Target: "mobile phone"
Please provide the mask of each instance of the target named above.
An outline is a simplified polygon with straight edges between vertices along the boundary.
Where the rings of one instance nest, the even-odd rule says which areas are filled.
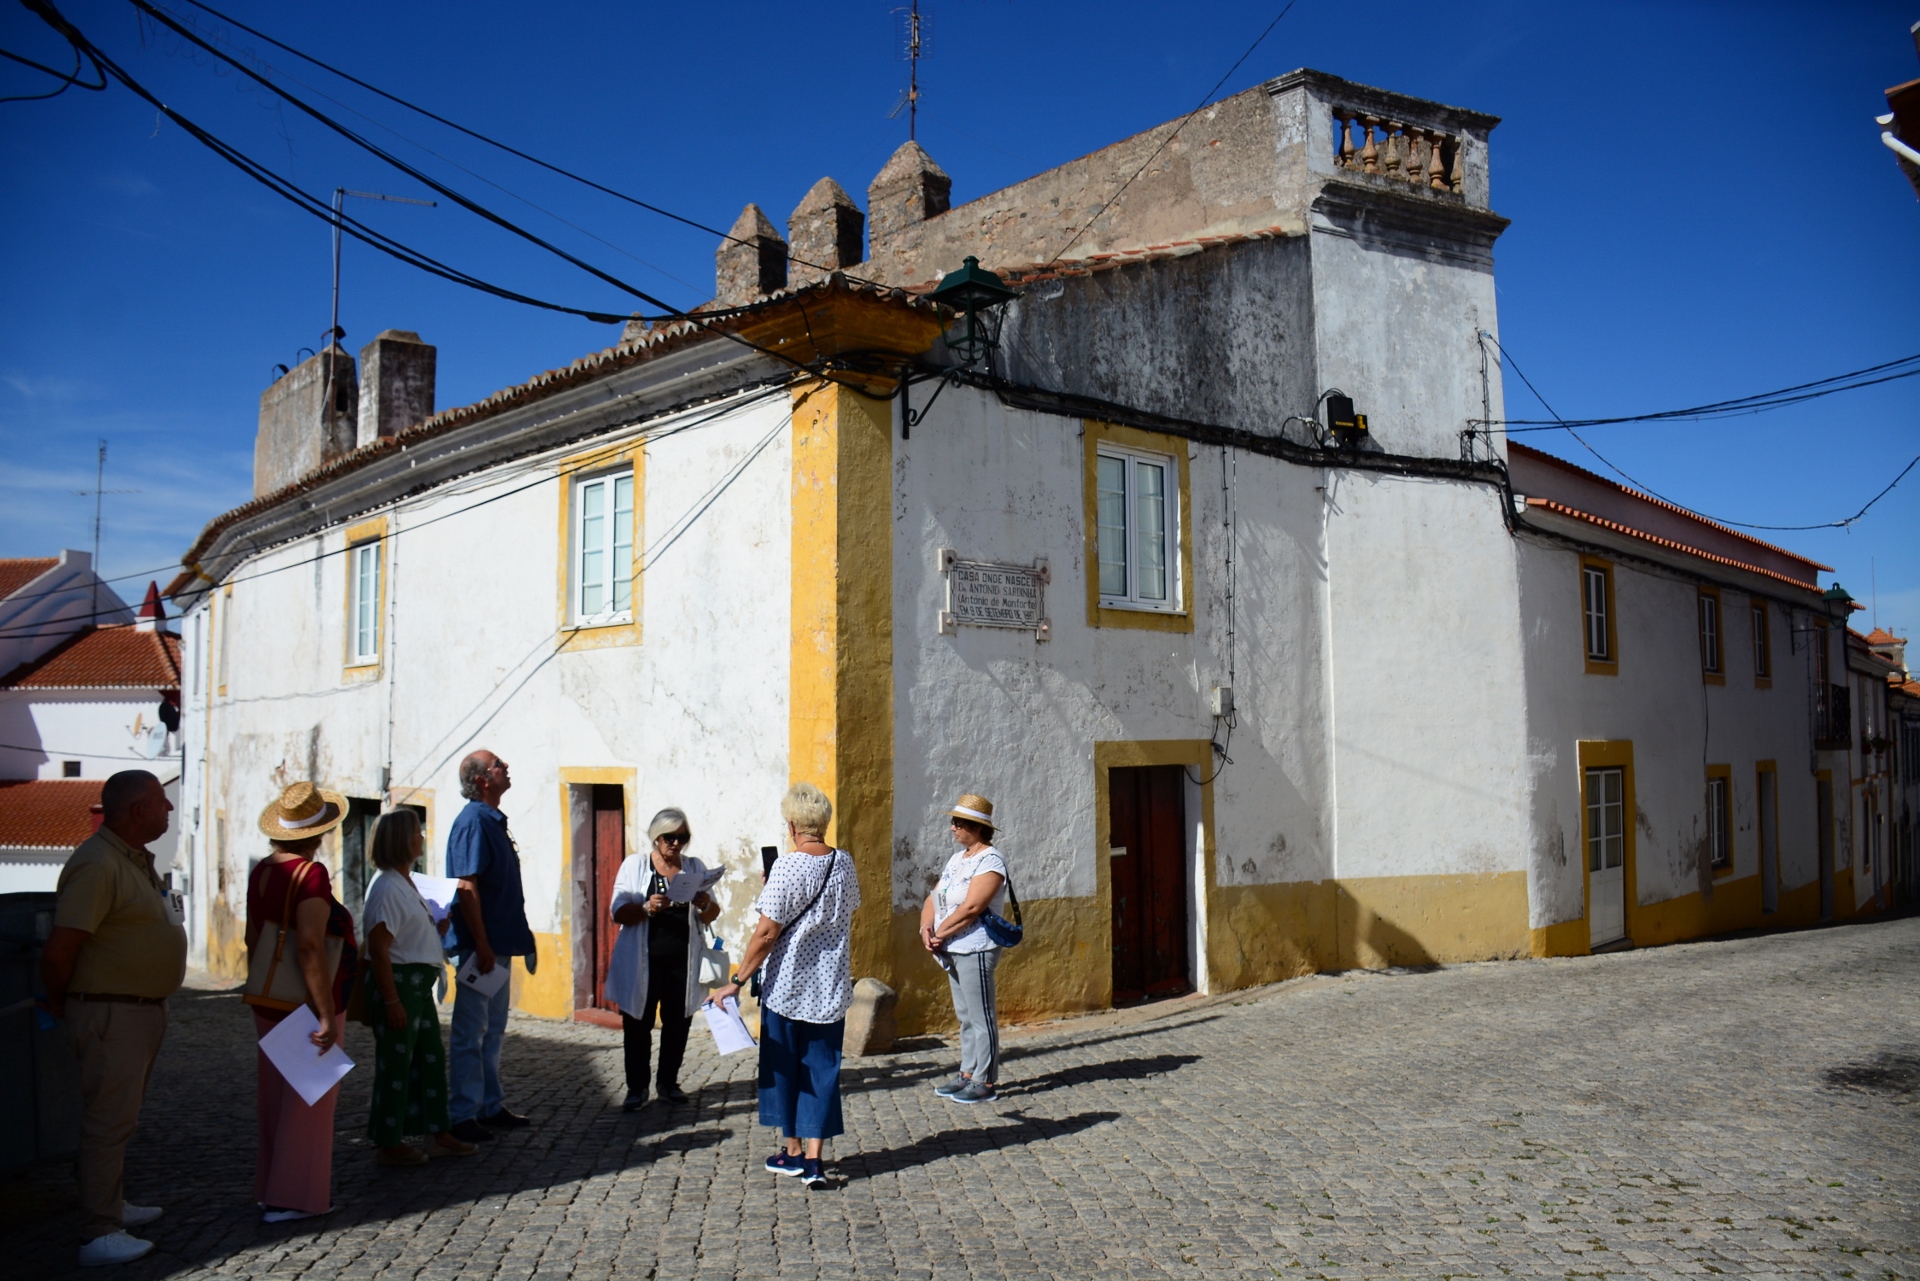
[[[763,880],[769,878],[773,867],[779,856],[779,846],[762,846],[761,851],[763,866]]]

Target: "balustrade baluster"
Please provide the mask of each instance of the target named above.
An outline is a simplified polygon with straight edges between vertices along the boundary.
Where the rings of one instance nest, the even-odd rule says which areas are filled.
[[[1353,116],[1345,109],[1338,109],[1335,113],[1335,119],[1339,127],[1339,144],[1336,161],[1339,166],[1350,169],[1354,168],[1354,149],[1350,132]]]
[[[1363,146],[1360,155],[1360,166],[1363,171],[1369,173],[1379,173],[1378,152],[1373,131],[1381,122],[1379,118],[1370,115],[1360,117],[1364,131]]]
[[[1395,121],[1387,121],[1385,125],[1385,145],[1384,170],[1390,176],[1399,176],[1402,164],[1402,156],[1401,151],[1404,127]]]
[[[1461,140],[1455,139],[1454,144],[1454,149],[1451,172],[1449,176],[1450,187],[1454,192],[1464,194],[1463,154],[1464,150]]]
[[[1427,168],[1429,188],[1439,190],[1447,189],[1443,159],[1443,148],[1446,136],[1438,131],[1430,131],[1430,158]]]

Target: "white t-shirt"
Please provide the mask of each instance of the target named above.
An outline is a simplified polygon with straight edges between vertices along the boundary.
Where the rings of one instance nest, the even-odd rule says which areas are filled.
[[[440,938],[429,910],[408,875],[382,869],[368,888],[362,915],[363,935],[370,936],[376,925],[385,924],[393,936],[389,957],[392,964],[427,964],[444,966],[446,962]]]
[[[788,1019],[829,1025],[843,1017],[852,1000],[850,933],[854,912],[861,902],[859,883],[851,855],[837,849],[829,856],[814,856],[798,852],[784,853],[776,862],[755,907],[757,911],[785,927],[763,965],[762,1006]]]
[[[965,902],[972,877],[984,872],[996,872],[1002,877],[1001,885],[988,905],[988,911],[1003,916],[1007,889],[1007,869],[1003,857],[996,848],[989,846],[970,857],[963,851],[957,851],[950,857],[934,890],[935,917],[934,924],[936,928]],[[996,947],[987,933],[983,922],[977,919],[971,928],[944,944],[944,950],[953,954],[968,954]]]

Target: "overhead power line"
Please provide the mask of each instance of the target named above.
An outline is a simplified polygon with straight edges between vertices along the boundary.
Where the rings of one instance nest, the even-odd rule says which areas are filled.
[[[0,97],[0,102],[28,101],[49,99],[58,96],[74,86],[93,91],[103,91],[106,87],[105,75],[100,74],[99,83],[89,84],[79,78],[83,67],[83,56],[76,47],[74,69],[69,73],[63,73],[34,60],[1,48],[0,56],[63,81],[57,88],[45,93],[16,95]]]
[[[1576,428],[1599,422],[1636,421],[1632,419],[1578,420],[1562,420],[1502,344],[1489,333],[1482,331],[1479,336],[1482,341],[1492,343],[1502,359],[1553,418],[1552,430],[1564,430],[1610,470],[1641,491],[1661,501],[1716,523],[1742,529],[1769,531],[1806,531],[1833,528],[1846,528],[1859,521],[1903,480],[1920,462],[1920,455],[1916,456],[1880,491],[1871,498],[1854,514],[1843,519],[1802,525],[1765,524],[1736,521],[1701,513],[1689,505],[1664,496],[1649,486],[1631,476],[1604,456],[1579,434]],[[1920,359],[1916,355],[1859,373],[1869,373]],[[1856,375],[1841,375],[1820,383],[1833,382]],[[1685,411],[1671,411],[1663,417],[1674,417]],[[1739,402],[1721,402],[1726,405]],[[1805,384],[1810,387],[1821,384]]]

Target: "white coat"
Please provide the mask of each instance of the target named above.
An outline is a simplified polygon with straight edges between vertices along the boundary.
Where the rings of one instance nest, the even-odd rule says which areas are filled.
[[[649,999],[649,921],[643,916],[639,924],[621,925],[609,965],[604,991],[607,998],[628,1015],[639,1019]],[[650,851],[626,856],[618,872],[609,909],[610,917],[628,904],[644,904],[649,896],[645,892],[653,871]],[[703,930],[695,908],[690,902],[685,908],[690,921],[684,1017],[692,1017],[706,997],[706,990],[699,980],[699,961],[703,946]],[[699,858],[683,855],[683,869],[696,874],[705,874],[707,867]]]

